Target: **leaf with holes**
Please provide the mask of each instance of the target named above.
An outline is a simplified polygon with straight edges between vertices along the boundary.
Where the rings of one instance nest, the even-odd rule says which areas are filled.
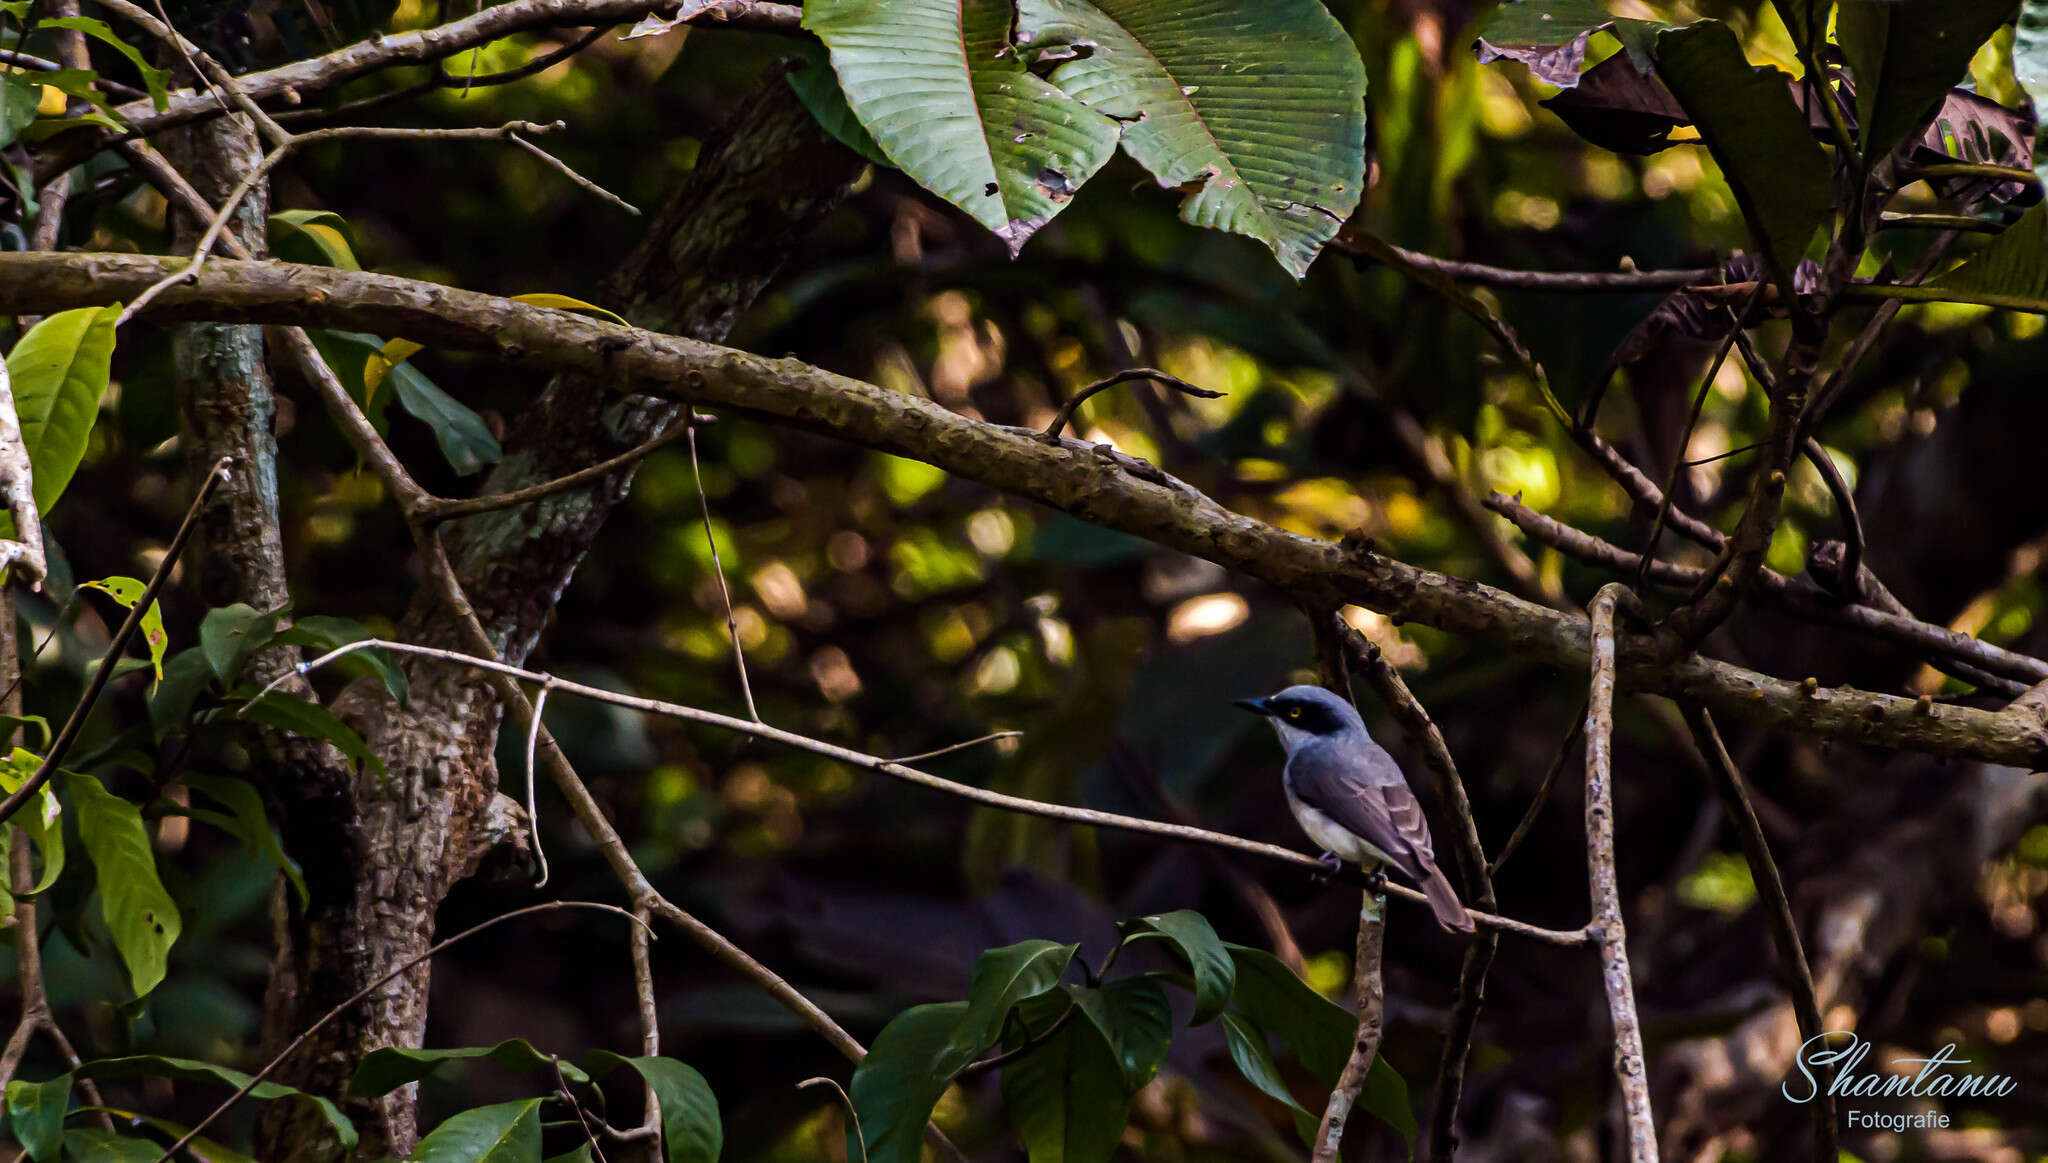
[[[100,898],[102,916],[126,967],[136,996],[146,996],[164,979],[169,952],[183,928],[177,908],[158,877],[150,835],[135,805],[106,791],[99,781],[85,774],[66,772],[66,786],[75,809],[79,834],[87,855],[97,873],[96,895]]]
[[[1049,79],[1081,102],[1123,122],[1122,147],[1164,186],[1187,191],[1180,215],[1186,222],[1245,235],[1265,244],[1288,271],[1299,278],[1357,205],[1364,188],[1365,69],[1349,35],[1319,0],[1269,0],[1254,5],[1229,0],[1019,0],[1017,48],[1041,64],[1058,62]]]
[[[1029,237],[1062,210],[1115,151],[1118,124],[1028,70],[1007,41],[1013,11],[1008,0],[812,0],[803,7],[803,26],[824,41],[848,105],[890,161],[915,181],[965,211],[1004,240],[1014,255]]]
[[[120,304],[99,308],[78,308],[47,316],[18,341],[6,360],[24,444],[30,457],[37,511],[46,515],[64,491],[82,459],[108,385]]]
[[[160,681],[164,676],[163,662],[169,639],[162,620],[160,603],[153,601],[142,617],[139,627],[150,655],[155,678]],[[93,589],[105,593],[123,607],[132,610],[148,588],[145,583],[132,577],[115,576],[79,584],[79,589]]]
[[[1578,84],[1590,37],[1597,32],[1608,32],[1620,42],[1638,71],[1646,74],[1651,68],[1651,46],[1658,32],[1666,26],[1654,21],[1614,17],[1592,0],[1507,0],[1496,7],[1480,30],[1474,46],[1480,64],[1505,59],[1523,63],[1537,79],[1567,90]]]

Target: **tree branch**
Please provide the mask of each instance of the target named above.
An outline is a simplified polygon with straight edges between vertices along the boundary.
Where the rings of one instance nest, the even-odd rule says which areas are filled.
[[[192,285],[172,287],[153,306],[152,316],[343,326],[492,354],[503,361],[591,374],[618,388],[722,407],[914,459],[1266,581],[1304,600],[1349,603],[1491,643],[1522,657],[1576,670],[1590,658],[1586,620],[1480,585],[1407,565],[1355,543],[1333,544],[1289,533],[1234,513],[1144,461],[1069,440],[1048,445],[1037,432],[972,421],[931,402],[810,367],[490,296],[387,276],[286,264],[216,262]],[[1619,680],[1633,690],[1681,696],[1765,724],[1794,728],[1814,736],[2026,766],[2048,762],[2048,726],[2038,718],[1949,705],[1922,712],[1911,699],[1840,689],[1827,700],[1810,700],[1797,684],[1694,655],[1674,661],[1638,634],[1618,642]],[[116,301],[161,276],[175,260],[125,255],[0,253],[0,311],[43,310]]]

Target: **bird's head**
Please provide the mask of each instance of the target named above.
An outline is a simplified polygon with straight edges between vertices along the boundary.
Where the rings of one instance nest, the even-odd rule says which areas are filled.
[[[1365,732],[1362,720],[1350,701],[1322,687],[1296,684],[1266,698],[1237,700],[1237,706],[1269,718],[1288,750],[1313,738],[1335,735],[1352,731]]]

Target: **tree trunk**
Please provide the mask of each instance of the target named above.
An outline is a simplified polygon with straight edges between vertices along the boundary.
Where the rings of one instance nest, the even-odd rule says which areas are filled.
[[[523,829],[518,809],[499,795],[492,755],[500,708],[477,675],[443,665],[412,663],[410,707],[401,712],[367,684],[354,685],[336,709],[357,725],[388,767],[388,780],[357,772],[347,830],[360,856],[350,898],[283,935],[266,1004],[266,1044],[275,1049],[343,999],[430,945],[438,903],[491,849]],[[713,340],[724,336],[804,234],[842,198],[864,164],[821,132],[778,75],[743,105],[661,213],[608,290],[613,305],[641,325]],[[523,660],[606,517],[627,492],[632,472],[622,471],[589,488],[552,497],[544,503],[466,519],[445,532],[446,543],[477,614],[507,660]],[[675,406],[647,398],[620,399],[599,383],[559,376],[514,425],[484,491],[506,492],[581,468],[652,438],[674,419]],[[364,1054],[379,1045],[420,1046],[427,1018],[428,968],[423,963],[315,1036],[281,1071],[279,1080],[326,1094],[338,1092]],[[259,1127],[259,1155],[297,1160],[333,1159],[338,1154],[321,1121],[277,1103]],[[416,1138],[413,1089],[351,1109],[363,1131],[363,1157],[406,1153]],[[398,634],[407,641],[462,648],[452,620],[424,591],[409,609]]]

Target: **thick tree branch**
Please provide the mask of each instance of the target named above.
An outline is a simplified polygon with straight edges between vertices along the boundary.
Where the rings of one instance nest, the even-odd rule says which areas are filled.
[[[507,362],[591,374],[616,387],[727,408],[933,464],[955,474],[1231,568],[1309,600],[1360,604],[1386,614],[1488,642],[1527,658],[1577,670],[1590,660],[1587,622],[1478,584],[1406,565],[1355,543],[1334,544],[1296,535],[1228,511],[1196,490],[1141,461],[1070,439],[1049,445],[1035,432],[972,421],[933,403],[811,367],[503,299],[389,276],[273,263],[215,262],[191,285],[171,288],[155,303],[153,316],[342,326],[490,353]],[[1858,743],[2025,765],[2048,762],[2048,725],[2037,718],[1955,706],[1920,707],[1912,700],[1848,689],[1816,701],[1795,684],[1694,655],[1673,662],[1641,636],[1624,636],[1618,647],[1620,681],[1630,689],[1683,697],[1762,723]],[[47,255],[0,253],[0,311],[50,310],[116,301],[152,282],[180,260],[105,254]]]

